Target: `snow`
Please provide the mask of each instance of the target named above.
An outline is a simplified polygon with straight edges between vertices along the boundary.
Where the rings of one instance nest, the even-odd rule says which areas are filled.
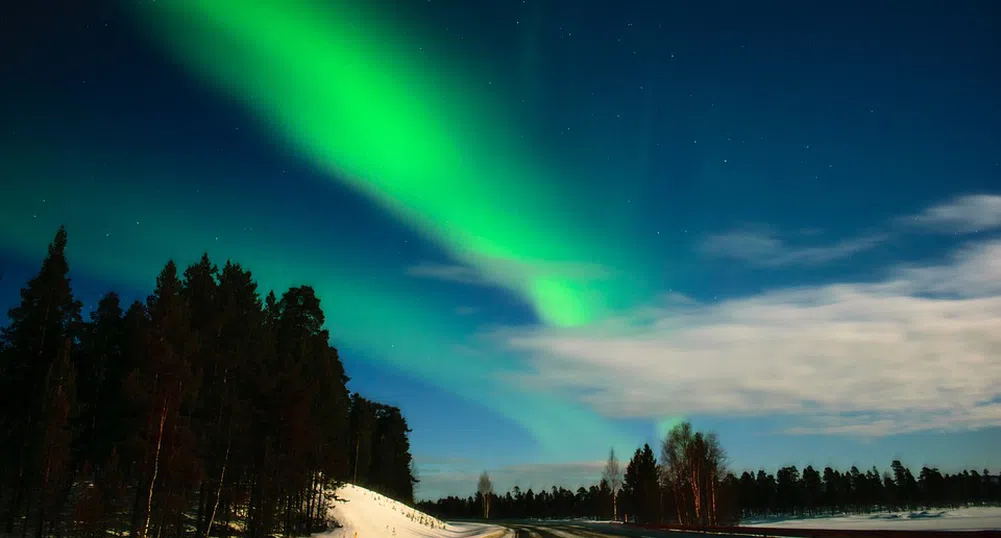
[[[744,522],[742,526],[753,527],[778,527],[810,529],[902,530],[937,530],[948,531],[1001,530],[1001,507],[969,507],[957,509],[939,509],[914,512],[880,513],[874,514],[776,520],[760,520]]]
[[[497,526],[473,523],[446,523],[406,505],[364,488],[349,484],[343,486],[336,491],[337,499],[330,510],[330,514],[342,527],[316,536],[326,538],[499,538],[512,536],[504,529]]]

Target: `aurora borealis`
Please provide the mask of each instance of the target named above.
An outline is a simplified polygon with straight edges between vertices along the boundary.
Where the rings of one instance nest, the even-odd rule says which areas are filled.
[[[562,326],[581,325],[601,315],[602,306],[636,298],[638,257],[627,244],[614,242],[615,233],[576,216],[589,214],[576,208],[561,172],[533,159],[501,107],[480,96],[463,75],[449,72],[443,60],[400,37],[400,32],[378,26],[360,2],[304,2],[300,5],[280,1],[246,2],[173,1],[143,12],[183,61],[274,126],[296,151],[330,174],[331,180],[345,182],[444,247],[455,259],[474,266],[488,281],[510,288],[528,301],[544,321]],[[615,268],[634,277],[606,282],[602,274],[586,270],[589,265]]]
[[[778,465],[812,456],[815,463],[877,460],[919,446],[912,461],[945,462],[945,441],[905,408],[967,424],[959,466],[1001,465],[978,447],[1000,436],[990,403],[997,395],[959,375],[928,388],[944,402],[919,401],[902,388],[863,408],[847,396],[813,397],[809,372],[830,372],[842,387],[907,385],[910,347],[886,350],[894,365],[841,363],[831,336],[849,334],[844,356],[864,356],[868,336],[894,342],[888,328],[903,319],[915,327],[942,327],[944,320],[911,319],[902,299],[940,298],[942,290],[913,275],[959,273],[963,253],[997,241],[1001,110],[996,103],[999,17],[976,3],[899,12],[890,2],[817,5],[717,2],[688,6],[643,2],[520,1],[472,4],[455,0],[167,0],[103,1],[52,10],[42,4],[0,7],[0,46],[14,52],[5,71],[0,128],[0,302],[9,307],[60,223],[68,227],[75,293],[90,307],[109,287],[129,298],[142,297],[167,258],[186,265],[205,251],[219,264],[230,258],[251,269],[264,290],[307,284],[316,287],[354,388],[402,405],[413,428],[413,447],[424,470],[421,494],[461,493],[481,469],[529,465],[521,485],[547,486],[558,478],[542,470],[547,463],[600,460],[613,444],[625,455],[681,416],[718,430],[738,466]],[[910,426],[878,436],[860,433],[851,418],[867,416]],[[871,294],[864,321],[836,301]],[[956,291],[958,298],[994,299],[993,287]],[[975,226],[934,229],[973,216]],[[824,353],[828,371],[809,361]],[[971,400],[948,400],[956,393],[978,394]]]

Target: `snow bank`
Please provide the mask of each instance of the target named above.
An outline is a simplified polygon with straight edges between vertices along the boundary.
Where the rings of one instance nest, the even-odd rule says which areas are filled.
[[[343,527],[318,535],[332,538],[501,538],[509,535],[505,529],[491,525],[470,523],[454,524],[444,522],[408,506],[366,489],[348,484],[337,490],[336,494],[339,500],[334,503],[330,511],[331,516]]]
[[[741,526],[754,527],[778,527],[810,529],[902,530],[941,530],[946,531],[1001,530],[1001,507],[971,507],[952,510],[933,510],[914,512],[885,513],[828,517],[806,518],[746,522]]]

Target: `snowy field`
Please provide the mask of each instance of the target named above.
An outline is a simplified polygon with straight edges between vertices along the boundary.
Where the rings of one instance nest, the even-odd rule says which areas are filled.
[[[403,504],[366,489],[352,485],[345,485],[337,491],[337,497],[342,500],[335,503],[330,513],[343,527],[318,535],[327,538],[500,538],[510,534],[504,529],[496,526],[470,523],[466,524],[448,524]]]
[[[779,527],[809,529],[847,529],[870,530],[941,530],[946,531],[1001,530],[1001,507],[972,507],[952,510],[941,509],[913,512],[883,513],[875,514],[775,520],[755,520],[744,522],[741,526],[754,527]]]

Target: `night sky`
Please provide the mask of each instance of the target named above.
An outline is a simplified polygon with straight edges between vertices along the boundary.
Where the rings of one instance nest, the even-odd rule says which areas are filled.
[[[59,224],[67,225],[74,290],[88,310],[111,289],[130,299],[146,296],[167,259],[190,264],[206,251],[219,264],[230,258],[250,268],[265,291],[308,283],[317,290],[355,391],[403,407],[420,472],[419,498],[471,493],[480,470],[491,470],[497,488],[576,486],[594,481],[610,445],[626,456],[682,418],[719,433],[736,470],[784,465],[887,466],[894,457],[909,465],[1001,470],[1001,132],[1001,10],[995,2],[776,2],[360,0],[142,0],[4,2],[0,8],[0,307],[13,306]]]

